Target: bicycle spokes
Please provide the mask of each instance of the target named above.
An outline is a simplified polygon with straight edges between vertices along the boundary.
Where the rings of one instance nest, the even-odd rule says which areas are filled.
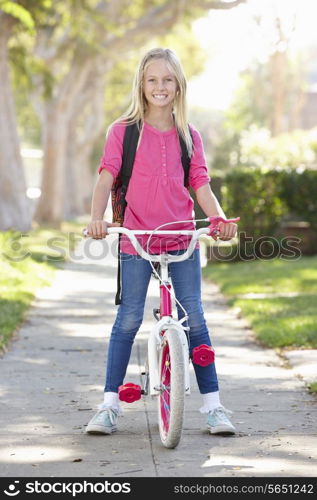
[[[168,344],[165,344],[162,356],[161,373],[160,400],[160,404],[161,414],[164,431],[167,432],[169,428],[170,414],[170,394],[171,372],[170,353]]]

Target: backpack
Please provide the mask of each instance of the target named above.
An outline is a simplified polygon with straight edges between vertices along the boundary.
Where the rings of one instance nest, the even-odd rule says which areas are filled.
[[[122,162],[120,171],[111,189],[111,195],[113,218],[113,222],[117,222],[121,225],[123,224],[125,209],[127,205],[126,199],[126,195],[133,168],[140,131],[140,122],[138,123],[134,123],[126,126],[123,142]],[[188,154],[187,148],[183,139],[179,134],[179,140],[182,154],[181,159],[184,172],[184,183],[185,187],[189,188],[189,172],[191,159]],[[121,303],[121,286],[120,251],[120,243],[121,235],[120,233],[118,244],[118,256],[117,279],[117,292],[115,298],[115,304],[117,305]]]

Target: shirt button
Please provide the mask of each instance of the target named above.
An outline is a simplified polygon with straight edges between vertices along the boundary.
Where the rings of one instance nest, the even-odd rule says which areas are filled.
[[[162,145],[162,148],[165,149],[165,145]]]
[[[166,163],[163,163],[163,166],[166,167]]]

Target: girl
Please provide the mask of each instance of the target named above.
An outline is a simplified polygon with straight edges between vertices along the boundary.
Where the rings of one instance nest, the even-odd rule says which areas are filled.
[[[123,138],[126,124],[141,122],[141,132],[127,195],[127,206],[124,217],[124,226],[130,229],[153,229],[163,223],[192,219],[193,201],[184,185],[184,172],[181,161],[179,135],[184,139],[190,158],[189,184],[195,192],[199,204],[207,216],[225,215],[211,190],[202,141],[199,133],[192,125],[188,128],[186,109],[186,81],[180,61],[172,50],[158,48],[148,51],[141,60],[135,76],[131,107],[109,129],[99,170],[99,176],[92,199],[91,221],[88,227],[88,234],[97,239],[105,237],[110,224],[103,219],[112,185],[121,167]],[[122,237],[120,245],[122,286],[122,298],[112,330],[109,344],[104,401],[86,427],[87,433],[110,434],[116,430],[117,419],[121,412],[119,404],[118,387],[123,384],[134,338],[142,322],[147,289],[151,275],[150,263],[138,256],[127,238]],[[190,351],[200,344],[211,344],[201,302],[201,271],[198,247],[190,260],[169,264],[175,296],[188,312],[189,318]],[[225,433],[234,434],[235,429],[220,401],[217,376],[214,364],[203,367],[195,364],[194,369],[203,404],[199,411],[207,415],[207,426],[211,434]],[[151,253],[184,251],[187,247],[186,237],[180,238],[175,242],[164,236],[156,240],[151,247]],[[221,223],[219,236],[223,241],[235,237],[237,225],[233,223]],[[175,224],[172,229],[194,229],[194,222]],[[142,237],[142,245],[146,244],[146,237]]]

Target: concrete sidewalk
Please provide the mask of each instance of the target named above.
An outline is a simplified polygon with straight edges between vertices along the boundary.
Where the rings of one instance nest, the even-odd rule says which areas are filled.
[[[317,398],[307,393],[304,383],[285,364],[273,350],[260,348],[253,340],[252,333],[245,322],[237,317],[236,312],[229,309],[215,286],[204,283],[204,307],[217,357],[217,365],[223,405],[233,411],[232,420],[239,431],[232,437],[211,436],[204,429],[204,417],[198,412],[201,402],[192,370],[192,394],[186,398],[186,414],[182,441],[176,450],[169,450],[161,447],[156,420],[156,402],[148,396],[131,405],[124,404],[124,415],[119,421],[120,431],[110,436],[89,436],[83,432],[102,397],[104,378],[105,348],[115,314],[114,297],[116,273],[115,257],[97,260],[85,258],[68,263],[63,271],[58,271],[52,287],[41,290],[23,326],[0,361],[1,391],[0,436],[0,468],[2,477],[96,477],[179,476],[196,477],[317,476],[317,437],[316,432]],[[157,281],[153,279],[150,286],[144,323],[135,343],[126,380],[139,383],[145,355],[147,332],[152,322],[152,307],[157,304]],[[103,246],[111,243],[111,237],[105,242],[91,242],[99,255]],[[80,249],[76,252],[79,259]]]

